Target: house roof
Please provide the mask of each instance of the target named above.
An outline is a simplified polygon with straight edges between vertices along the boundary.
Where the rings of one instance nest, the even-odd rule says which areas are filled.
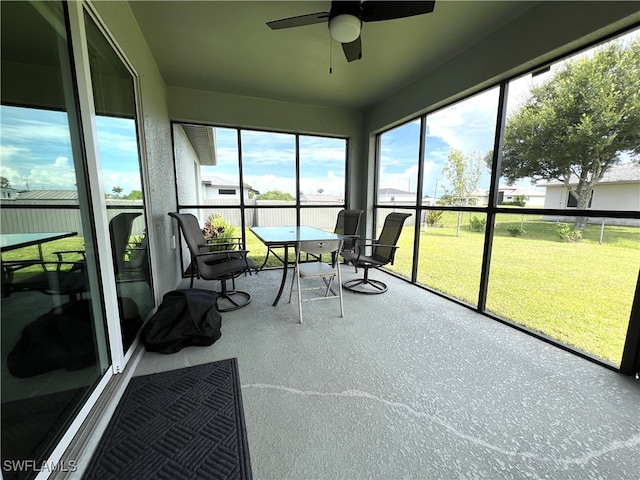
[[[378,194],[381,195],[415,195],[415,192],[410,192],[398,189],[392,188],[382,188],[378,190]]]
[[[640,164],[633,162],[625,162],[611,167],[605,172],[602,178],[598,183],[600,184],[607,183],[631,183],[640,182]],[[538,186],[549,187],[560,186],[565,185],[560,180],[552,180],[550,181],[538,183]],[[577,177],[572,177],[570,184],[577,184]]]
[[[78,200],[78,192],[75,190],[32,190],[30,191],[23,191],[19,193],[18,198],[20,200]]]
[[[201,183],[205,185],[224,187],[228,187],[239,188],[239,182],[232,180],[212,174],[202,174],[201,179]],[[254,193],[259,194],[260,192],[249,185],[247,188]]]
[[[341,203],[344,201],[344,197],[340,196],[329,195],[317,194],[301,194],[301,202],[325,203],[326,202],[337,203]]]
[[[211,174],[202,174],[201,179],[202,183],[205,184],[219,186],[231,186],[238,187],[240,182],[231,180],[226,178]]]
[[[186,124],[181,125],[199,159],[201,165],[216,165],[217,163],[215,144],[215,129],[209,126]]]

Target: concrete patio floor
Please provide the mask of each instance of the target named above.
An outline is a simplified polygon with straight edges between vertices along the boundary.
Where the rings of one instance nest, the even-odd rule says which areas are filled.
[[[222,338],[210,347],[190,347],[170,356],[145,352],[134,375],[148,374],[237,356],[238,360],[253,472],[255,479],[472,479],[550,478],[555,479],[638,479],[640,474],[639,382],[581,358],[381,272],[371,274],[389,284],[388,293],[368,297],[344,291],[345,317],[340,319],[337,301],[304,303],[304,325],[297,324],[297,304],[287,304],[288,289],[277,307],[272,306],[282,270],[273,270],[238,279],[237,289],[249,291],[254,296],[249,306],[223,315]],[[344,267],[342,280],[354,277],[352,267]],[[212,289],[213,282],[199,282],[196,287]]]

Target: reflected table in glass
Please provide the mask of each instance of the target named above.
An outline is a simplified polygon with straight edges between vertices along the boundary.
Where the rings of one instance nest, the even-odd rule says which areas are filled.
[[[4,233],[0,234],[0,251],[3,252],[36,245],[38,249],[38,258],[36,259],[2,262],[2,283],[3,289],[9,288],[12,282],[14,272],[32,265],[43,265],[44,260],[42,248],[42,244],[48,242],[65,238],[76,236],[78,232],[48,232],[44,233]]]
[[[0,234],[0,244],[2,252],[34,245],[38,246],[40,260],[43,260],[41,245],[44,243],[69,237],[76,236],[78,232],[56,232],[52,233],[4,233]]]
[[[304,226],[284,226],[280,227],[250,227],[250,229],[267,248],[267,257],[273,248],[284,248],[284,253],[282,257],[275,255],[283,264],[283,272],[279,290],[273,304],[274,307],[278,304],[286,283],[287,273],[289,264],[288,260],[289,248],[294,248],[300,241],[317,241],[343,239],[343,236],[312,227]]]

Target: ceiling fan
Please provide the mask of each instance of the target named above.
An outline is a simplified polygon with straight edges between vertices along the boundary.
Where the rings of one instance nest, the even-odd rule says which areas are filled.
[[[384,1],[373,0],[369,1],[332,1],[330,11],[303,15],[267,22],[268,27],[275,30],[310,25],[327,22],[331,37],[342,44],[343,49],[347,62],[362,59],[362,49],[360,35],[363,22],[371,22],[395,19],[430,13],[434,10],[435,1]]]

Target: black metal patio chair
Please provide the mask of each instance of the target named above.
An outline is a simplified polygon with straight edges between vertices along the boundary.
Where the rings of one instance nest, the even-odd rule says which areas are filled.
[[[221,291],[217,292],[218,296],[216,302],[219,311],[224,312],[235,310],[250,304],[251,297],[249,293],[235,290],[235,279],[239,276],[257,269],[254,262],[247,257],[248,252],[239,238],[229,239],[224,243],[209,244],[203,234],[196,217],[192,214],[170,213],[168,214],[177,221],[190,252],[191,264],[189,268],[191,279],[189,288],[193,288],[194,278],[201,278],[207,280],[219,280],[221,284]],[[234,282],[230,291],[227,286],[228,279]]]
[[[393,264],[395,253],[398,247],[397,245],[405,220],[412,215],[401,213],[391,213],[386,217],[382,230],[378,239],[366,239],[356,240],[356,245],[354,251],[343,251],[342,255],[346,263],[351,263],[357,268],[364,268],[364,277],[343,282],[343,288],[356,293],[371,294],[379,294],[387,291],[387,286],[383,281],[369,279],[369,269],[378,268],[388,264]],[[365,253],[370,250],[369,254]]]

